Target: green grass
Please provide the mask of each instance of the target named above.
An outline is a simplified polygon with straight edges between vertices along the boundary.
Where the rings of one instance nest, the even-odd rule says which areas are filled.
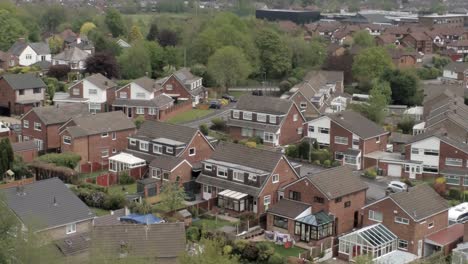
[[[208,115],[214,111],[212,110],[191,109],[193,110],[183,112],[169,119],[168,122],[171,123],[175,124],[187,122],[201,118],[202,118]]]
[[[109,213],[109,211],[105,210],[100,208],[90,207],[91,211],[95,213],[97,215],[95,216],[99,216],[108,215]]]
[[[204,226],[206,229],[211,231],[214,230],[218,229],[224,226],[234,226],[234,223],[225,220],[219,219],[218,220],[212,219],[203,218],[198,221],[192,223],[194,224],[192,225],[200,227]]]
[[[229,94],[230,95],[234,96],[237,99],[241,96],[245,94],[249,94],[249,92],[243,91],[230,91]]]
[[[109,171],[105,170],[97,170],[99,171],[95,171],[91,173],[84,173],[80,174],[80,178],[82,179],[91,178],[95,178],[100,175],[104,173],[106,173]]]
[[[126,185],[114,185],[108,188],[108,193],[111,194],[124,194],[128,192],[129,194],[136,193],[137,187],[136,183],[132,183],[134,184]],[[125,187],[125,191],[122,190],[122,187]]]
[[[283,247],[285,246],[283,245],[278,245],[272,242],[270,242],[271,244],[274,248],[276,253],[280,254],[282,256],[287,257],[291,256],[298,257],[299,254],[305,251],[305,250],[299,247],[295,246],[292,247],[287,249]]]

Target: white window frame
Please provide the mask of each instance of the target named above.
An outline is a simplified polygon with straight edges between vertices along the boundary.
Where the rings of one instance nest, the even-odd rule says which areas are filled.
[[[136,113],[137,115],[141,115],[144,114],[144,107],[136,107]]]
[[[315,133],[315,126],[309,126],[308,128],[308,132]]]
[[[240,113],[238,110],[233,110],[233,114],[232,115],[234,119],[239,119]]]
[[[34,130],[38,131],[42,131],[42,127],[41,123],[35,122],[34,123]]]
[[[252,112],[244,111],[243,112],[243,120],[252,120]]]
[[[97,95],[98,92],[97,89],[89,89],[88,91],[89,95]]]
[[[336,136],[334,138],[334,143],[337,144],[344,145],[348,145],[349,141],[348,137]]]
[[[430,222],[428,224],[428,229],[430,229],[434,228],[435,224],[434,225],[434,221]]]
[[[407,251],[408,249],[408,241],[400,239],[398,239],[397,244],[397,248],[403,250]],[[406,247],[400,247],[400,242],[403,242],[401,243],[406,244]]]
[[[298,135],[302,135],[303,133],[303,127],[298,127],[297,129],[297,133]]]
[[[268,132],[264,132],[264,142],[274,142],[276,138],[276,135],[273,133]]]
[[[66,227],[66,234],[69,234],[76,233],[76,223],[70,223],[72,224],[67,224]]]
[[[194,147],[190,148],[189,149],[189,156],[195,156],[196,154],[196,148]],[[193,153],[190,152],[193,150]]]
[[[257,113],[257,122],[263,122],[263,123],[267,122],[267,115],[265,114]]]
[[[29,128],[29,121],[27,120],[23,120],[23,128]]]
[[[380,136],[379,136],[377,137],[376,138],[376,143],[380,143]]]
[[[279,174],[273,174],[272,177],[272,183],[278,183],[279,181]]]
[[[173,154],[174,153],[173,148],[174,147],[168,146],[165,147],[166,153],[171,154]]]
[[[264,195],[264,199],[263,203],[265,207],[265,209],[266,211],[271,203],[271,195],[266,195],[265,197]]]
[[[173,89],[173,88],[172,84],[166,84],[165,88],[167,89],[165,90],[172,91]]]
[[[294,122],[298,121],[298,114],[294,114],[293,116],[293,120]]]
[[[112,153],[116,153],[117,151],[114,147],[112,150]]]
[[[128,97],[128,96],[127,92],[120,92],[120,98],[123,99],[127,99]]]
[[[240,182],[244,182],[244,180],[245,176],[243,171],[239,171],[235,170],[233,172],[233,180],[236,181]]]
[[[409,225],[409,219],[397,216],[396,215],[394,219],[395,223]]]
[[[204,164],[204,169],[207,171],[212,171],[213,170],[213,166],[210,164]]]
[[[109,133],[107,132],[103,132],[105,133],[101,133],[101,138],[105,138],[109,136]]]
[[[446,157],[445,161],[445,165],[448,166],[458,167],[462,167],[463,163],[463,159],[455,158]]]
[[[116,132],[112,132],[112,140],[116,140],[117,138]]]
[[[139,92],[141,93],[136,93],[136,98],[140,98],[143,99],[147,96],[144,95],[146,94],[144,93]]]
[[[139,149],[144,151],[148,151],[149,149],[149,142],[145,141],[140,141],[139,144]],[[145,146],[146,145],[145,149],[143,146]]]
[[[160,154],[164,153],[163,152],[163,146],[159,144],[153,144],[153,153]]]
[[[303,109],[307,108],[307,102],[300,102],[300,108]]]
[[[318,127],[318,132],[321,134],[330,134],[330,128]],[[322,131],[326,131],[328,133],[323,133]]]
[[[376,222],[382,222],[383,220],[383,216],[382,212],[375,211],[373,210],[369,210],[368,213],[368,219]],[[381,219],[380,220],[376,218],[375,217],[376,214],[381,216]]]
[[[129,139],[129,143],[130,145],[135,146],[137,141],[136,139]]]
[[[148,109],[148,114],[151,115],[156,115],[157,112],[156,109],[157,108],[151,107],[149,108]]]
[[[277,122],[277,118],[276,115],[269,115],[269,123],[274,124],[278,123]]]
[[[103,150],[101,150],[101,158],[105,158],[109,157],[109,150],[107,149]]]
[[[226,178],[228,177],[228,169],[225,167],[218,166],[217,169],[217,177]],[[220,173],[220,172],[223,172],[221,176]]]
[[[63,136],[63,140],[62,138],[63,144],[70,145],[71,145],[72,140],[70,136]],[[65,140],[68,139],[68,142]]]
[[[158,179],[162,179],[161,178],[162,172],[161,174],[161,169],[157,168],[151,168],[152,179],[153,178]]]
[[[411,148],[411,154],[415,154],[419,155],[419,149],[417,148]]]
[[[460,176],[454,175],[445,175],[446,184],[449,185],[453,185],[457,186],[460,185]],[[451,180],[455,181],[455,180],[459,182],[457,183],[453,183],[448,181],[453,181]]]

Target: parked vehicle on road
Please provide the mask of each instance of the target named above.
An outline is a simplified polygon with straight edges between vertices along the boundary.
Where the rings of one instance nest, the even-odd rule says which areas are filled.
[[[222,107],[222,103],[218,100],[212,100],[211,102],[210,100],[209,108],[212,109],[220,109]]]
[[[463,223],[467,221],[468,219],[468,202],[466,202],[450,208],[448,212],[449,224],[459,223]]]
[[[230,102],[237,102],[237,100],[234,96],[227,94],[225,94],[221,97],[224,99],[228,100]]]
[[[386,191],[389,193],[396,193],[406,191],[408,190],[408,187],[406,183],[398,181],[391,181],[388,185]]]
[[[263,96],[263,91],[261,90],[254,90],[253,92],[252,90],[252,95],[257,96]]]

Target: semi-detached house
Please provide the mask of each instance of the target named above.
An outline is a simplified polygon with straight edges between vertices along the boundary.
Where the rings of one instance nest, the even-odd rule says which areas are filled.
[[[33,74],[6,74],[0,77],[0,112],[4,115],[20,115],[25,113],[31,109],[31,108],[43,105],[45,98],[45,93],[46,85],[40,78]]]

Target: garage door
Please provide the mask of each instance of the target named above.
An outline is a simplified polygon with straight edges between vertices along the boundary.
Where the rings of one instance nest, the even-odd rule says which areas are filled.
[[[402,166],[401,165],[397,165],[389,164],[388,167],[388,176],[401,177]]]

